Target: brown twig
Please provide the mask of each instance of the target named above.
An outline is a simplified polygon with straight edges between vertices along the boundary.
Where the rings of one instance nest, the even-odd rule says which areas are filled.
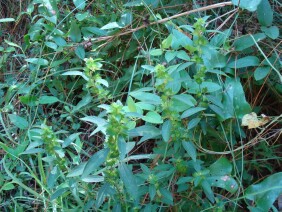
[[[178,14],[153,22],[149,23],[150,24],[140,26],[136,28],[114,35],[110,36],[105,36],[97,38],[94,39],[93,43],[104,41],[110,39],[114,39],[112,38],[119,37],[125,35],[130,34],[146,27],[149,26],[157,24],[164,23],[173,19],[177,18],[194,13],[208,10],[221,7],[229,6],[233,5],[231,1],[227,2],[219,3],[203,7],[188,11]]]

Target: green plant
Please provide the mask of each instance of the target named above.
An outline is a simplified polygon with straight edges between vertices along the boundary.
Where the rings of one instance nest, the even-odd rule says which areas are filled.
[[[265,98],[260,96],[261,89],[271,90],[265,95],[271,99],[281,97],[281,66],[280,51],[275,43],[280,43],[277,1],[239,1],[225,2],[212,5],[200,5],[196,2],[143,0],[139,1],[89,1],[81,0],[68,1],[34,0],[18,17],[29,17],[30,25],[27,34],[22,35],[24,43],[17,43],[12,37],[6,38],[0,59],[1,71],[15,73],[3,78],[0,87],[0,160],[0,199],[2,210],[47,210],[148,211],[191,210],[240,211],[242,207],[254,211],[275,210],[275,201],[281,193],[281,170],[272,166],[273,159],[278,168],[281,161],[280,143],[276,143],[280,135],[281,116],[277,110],[263,106]],[[241,35],[231,32],[233,28],[245,23],[241,20],[256,11],[248,21],[258,20],[257,28],[247,35]],[[16,58],[16,63],[21,65],[19,69],[6,65],[10,58]],[[178,9],[184,6],[197,8],[183,13]],[[231,4],[240,6],[229,12]],[[259,164],[260,160],[266,161],[265,165]],[[4,18],[1,22],[14,21]],[[213,17],[219,13],[223,14],[219,17]]]

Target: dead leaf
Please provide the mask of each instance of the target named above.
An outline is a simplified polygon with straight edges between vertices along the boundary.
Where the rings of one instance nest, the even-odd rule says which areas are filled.
[[[244,115],[242,119],[242,123],[241,126],[248,126],[248,130],[249,129],[257,128],[264,125],[270,121],[270,118],[263,114],[262,115],[263,118],[259,120],[256,113],[252,112],[252,113]]]

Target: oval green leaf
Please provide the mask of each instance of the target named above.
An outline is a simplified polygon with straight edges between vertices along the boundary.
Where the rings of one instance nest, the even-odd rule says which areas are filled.
[[[248,67],[254,66],[258,66],[260,62],[258,58],[255,56],[247,56],[243,58],[241,58],[232,62],[228,64],[228,67],[232,68],[236,68],[236,69]]]
[[[11,122],[12,123],[17,127],[21,129],[27,129],[29,125],[28,121],[25,119],[17,115],[13,114],[8,114],[8,116]]]
[[[189,141],[188,142],[184,141],[182,141],[182,144],[184,148],[187,152],[190,157],[191,157],[193,161],[196,161],[197,154],[196,149],[193,143]]]
[[[56,97],[52,96],[41,96],[39,99],[39,104],[52,104],[57,102],[60,100]]]
[[[182,119],[185,118],[189,117],[201,111],[206,110],[206,108],[200,107],[194,107],[196,108],[191,108],[185,111],[181,116]]]
[[[48,61],[46,59],[38,58],[27,58],[29,59],[25,59],[25,61],[30,63],[38,65],[47,66],[48,65]]]
[[[146,116],[142,117],[143,120],[150,123],[159,124],[163,123],[162,117],[157,113],[153,111],[151,111],[147,113]]]
[[[273,17],[273,12],[270,4],[268,0],[262,0],[258,6],[257,11],[257,15],[259,23],[264,26],[270,26],[272,25]]]
[[[265,78],[269,73],[271,69],[269,66],[265,66],[267,67],[259,67],[255,70],[254,75],[255,80],[257,81]]]

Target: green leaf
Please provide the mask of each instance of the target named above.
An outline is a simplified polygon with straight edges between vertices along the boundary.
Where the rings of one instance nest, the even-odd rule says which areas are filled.
[[[149,54],[152,56],[158,56],[162,55],[163,51],[160,49],[154,49],[150,50]]]
[[[17,44],[14,43],[5,39],[4,42],[5,40],[5,44],[6,43],[10,46],[16,47],[22,50],[22,47]]]
[[[64,73],[61,75],[70,76],[79,76],[83,77],[87,82],[89,79],[83,72],[77,71],[68,71]]]
[[[221,96],[211,95],[206,95],[206,97],[208,100],[209,101],[222,109],[223,109],[224,106],[223,105],[221,101],[222,101],[222,97]]]
[[[195,108],[191,108],[187,110],[181,115],[181,119],[189,117],[201,111],[206,110],[206,108],[200,107],[193,107]]]
[[[62,148],[66,148],[68,146],[75,140],[78,138],[80,137],[78,136],[82,133],[74,133],[72,134],[66,138],[62,145]]]
[[[271,68],[268,66],[264,67],[259,67],[255,70],[254,75],[255,80],[258,81],[265,78],[270,72]]]
[[[66,46],[67,44],[67,43],[62,37],[58,36],[54,36],[54,38],[53,39],[58,46]]]
[[[169,141],[171,134],[172,124],[170,120],[168,120],[164,122],[162,126],[162,136],[164,141],[167,142]]]
[[[2,150],[9,154],[17,156],[20,155],[14,151],[15,150],[11,148],[4,144],[5,143],[0,142],[0,146]]]
[[[105,87],[109,87],[108,81],[105,80],[101,78],[100,78],[96,80],[96,82],[101,84],[105,86]]]
[[[151,104],[157,105],[161,104],[161,99],[158,95],[151,93],[136,91],[132,92],[129,94],[136,99],[137,99],[143,102]]]
[[[82,13],[77,13],[75,16],[78,21],[82,21],[88,17],[89,16],[89,12],[86,12]]]
[[[157,113],[153,111],[151,111],[147,113],[146,116],[142,117],[143,120],[150,123],[159,124],[163,123],[162,117]]]
[[[26,149],[27,150],[33,149],[42,145],[43,143],[43,141],[41,140],[37,140],[39,141],[32,142],[31,141]]]
[[[46,59],[38,58],[29,58],[24,60],[30,63],[38,65],[47,66],[48,65],[48,61]]]
[[[93,97],[89,94],[88,94],[82,98],[82,101],[81,99],[75,107],[74,105],[72,112],[75,112],[86,106],[90,104],[93,99]]]
[[[44,153],[45,151],[45,149],[41,148],[31,148],[33,149],[29,149],[21,153],[21,155],[28,154],[29,154]]]
[[[188,61],[190,60],[190,58],[186,52],[182,50],[180,51],[178,51],[176,57],[177,55],[177,58]]]
[[[261,0],[232,0],[232,3],[235,5],[240,7],[241,8],[246,9],[252,12],[256,11],[259,4],[260,4]]]
[[[220,33],[216,35],[211,39],[210,44],[214,46],[219,47],[225,43],[231,34],[232,30],[233,29],[229,29],[225,30],[222,32],[218,32]]]
[[[173,197],[171,193],[172,192],[170,192],[166,189],[161,187],[160,190],[159,188],[161,195],[162,193],[162,201],[167,204],[172,205],[173,205]]]
[[[230,192],[231,193],[235,193],[238,189],[238,184],[235,179],[227,175],[223,176],[212,176],[205,178],[212,187],[217,187],[222,188]]]
[[[97,176],[90,175],[89,176],[83,177],[82,180],[84,182],[90,183],[94,183],[103,182],[105,180],[103,176],[95,175]]]
[[[207,180],[203,180],[201,183],[201,185],[203,189],[205,194],[209,200],[210,201],[213,203],[215,202],[214,195],[213,190],[212,192],[211,186]]]
[[[87,163],[88,162],[85,162],[81,163],[70,171],[67,176],[68,177],[76,177],[82,175],[84,170]]]
[[[83,60],[85,57],[85,51],[84,47],[80,45],[81,46],[79,46],[75,49],[75,53],[79,58]]]
[[[145,126],[136,127],[135,129],[129,130],[128,135],[132,137],[143,136],[151,137],[155,137],[161,134],[160,130],[157,128],[153,126],[147,125],[143,125]]]
[[[227,119],[229,117],[227,116],[226,118],[226,114],[225,114],[223,109],[215,105],[211,104],[209,104],[210,109],[214,111],[218,116],[219,121],[223,121]]]
[[[138,102],[134,104],[136,104],[138,111],[137,109],[137,113],[139,110],[140,114],[142,114],[142,110],[141,112],[140,109],[143,110],[153,111],[155,110],[155,106],[154,105],[142,102]]]
[[[247,35],[243,36],[235,40],[234,45],[236,51],[241,51],[250,47],[254,45],[255,45],[255,43],[251,36],[250,35]],[[254,35],[253,36],[256,42],[258,42],[266,38],[266,37],[265,33],[258,33]]]
[[[179,49],[180,46],[184,47],[189,46],[193,46],[193,41],[186,35],[177,30],[173,29],[172,32],[172,36],[173,34],[171,45],[172,49],[176,50]]]
[[[257,15],[259,23],[263,26],[270,26],[272,25],[273,17],[273,12],[270,4],[268,0],[261,0],[260,4],[258,6],[257,11]]]
[[[22,103],[32,107],[32,106],[36,106],[37,104],[37,97],[35,96],[31,96],[28,95],[24,96],[20,96],[19,98],[21,102]]]
[[[241,84],[239,78],[234,79],[230,78],[227,78],[225,83],[225,87],[226,91],[224,94],[223,103],[226,115],[227,116],[229,114],[240,119],[241,118],[246,114],[248,114],[251,112],[251,108],[245,97],[245,93]]]
[[[226,62],[227,60],[226,56],[225,56],[218,51],[217,52],[216,48],[210,45],[209,45],[202,47],[203,51],[203,56],[202,56],[205,66],[209,69],[218,68],[222,68],[226,66]]]
[[[196,102],[195,98],[193,96],[186,94],[181,94],[179,95],[175,95],[171,98],[174,99],[175,99],[181,102],[181,103],[191,107],[195,106]]]
[[[125,150],[124,154],[128,154],[132,149],[133,151],[134,146],[135,148],[136,143],[134,142],[125,142],[123,139],[123,142],[120,138],[119,143],[119,148],[120,150],[123,149]],[[124,147],[121,146],[125,145],[124,146]],[[123,157],[122,161],[124,159]]]
[[[124,26],[126,26],[132,23],[133,17],[131,12],[127,12],[123,14],[122,13],[120,23]]]
[[[133,101],[132,97],[128,96],[127,101],[128,108],[130,112],[137,112],[137,110],[134,100]]]
[[[245,191],[245,198],[255,202],[255,207],[256,209],[260,209],[263,211],[269,211],[269,210],[275,201],[282,192],[282,172],[280,172],[272,175],[263,180],[261,183],[249,186]]]
[[[105,134],[106,134],[106,127],[107,121],[104,119],[100,117],[94,116],[89,116],[79,119],[85,121],[90,122],[97,125],[98,127],[90,134],[91,136],[100,131]]]
[[[69,36],[70,37],[72,41],[77,43],[81,41],[81,33],[80,29],[78,25],[75,21],[72,21],[70,29]]]
[[[136,1],[132,1],[127,3],[122,6],[126,7],[131,7],[142,6],[143,4],[142,0],[134,0]]]
[[[175,183],[178,185],[182,184],[186,184],[188,182],[192,182],[193,181],[193,177],[189,176],[190,177],[180,177],[178,181]]]
[[[106,159],[109,152],[109,149],[102,149],[93,155],[88,161],[83,171],[82,178],[84,178],[86,177],[98,168]]]
[[[149,70],[151,73],[155,72],[155,67],[150,65],[142,65],[141,67],[145,69],[145,70]]]
[[[6,54],[7,53],[15,52],[16,51],[14,47],[7,47],[5,50]]]
[[[61,196],[69,190],[69,188],[60,188],[58,189],[51,195],[50,200],[52,201],[56,199]]]
[[[201,118],[195,118],[191,120],[190,120],[188,124],[188,130],[195,128],[201,120]]]
[[[95,35],[101,36],[105,36],[107,35],[107,31],[99,29],[100,28],[94,27],[82,27],[81,30],[85,37],[88,37],[94,34]]]
[[[260,60],[255,56],[247,56],[243,58],[241,58],[239,59],[229,63],[228,66],[230,68],[236,68],[236,69],[248,67],[254,66],[258,66],[260,62]]]
[[[127,161],[133,160],[137,160],[150,159],[154,159],[156,155],[157,154],[141,154],[137,155],[132,155],[127,157]]]
[[[11,122],[12,123],[17,127],[21,129],[27,129],[29,126],[29,124],[27,120],[17,115],[13,114],[8,114],[9,118]]]
[[[207,72],[219,75],[223,75],[223,76],[227,77],[226,72],[225,74],[222,70],[210,69],[212,70],[207,70]]]
[[[128,192],[133,198],[135,200],[139,199],[138,198],[138,191],[139,191],[136,180],[132,172],[125,163],[121,163],[118,168],[121,180],[123,181],[125,187]]]
[[[145,2],[144,3],[153,8],[154,10],[158,5],[160,0],[141,0]],[[161,19],[160,15],[158,14],[155,16],[160,19]]]
[[[86,116],[88,117],[81,118],[81,120],[90,122],[96,124],[97,126],[101,126],[101,125],[103,126],[107,124],[107,121],[104,119],[100,117],[94,116]]]
[[[0,189],[0,191],[7,191],[11,190],[15,188],[14,184],[11,182],[7,182],[9,183],[5,183]]]
[[[123,26],[120,26],[119,23],[115,22],[110,22],[112,23],[109,23],[105,25],[100,29],[102,30],[106,30],[110,29],[123,28]]]
[[[156,194],[156,189],[155,185],[149,185],[149,195],[152,202]]]
[[[117,145],[118,143],[119,157],[120,161],[124,160],[125,157],[128,152],[127,151],[127,150],[131,151],[132,150],[131,147],[134,148],[135,144],[131,145],[126,146],[128,145],[127,144],[122,136],[118,136],[117,140],[118,139]],[[134,142],[130,142],[131,144]]]
[[[180,100],[174,99],[173,96],[171,100],[171,104],[170,108],[171,110],[179,113],[184,111],[190,108],[191,108],[191,106],[183,103],[184,102],[178,101]]]
[[[53,23],[54,24],[58,23],[57,22],[57,16],[55,15],[51,15],[53,16],[44,16],[45,19]],[[53,11],[52,9],[49,11]],[[55,12],[56,11],[54,11],[54,12]]]
[[[200,85],[202,89],[205,88],[207,88],[207,92],[209,93],[217,91],[223,88],[218,84],[213,82],[204,82]]]
[[[165,55],[165,59],[166,59],[168,63],[173,60],[176,56],[177,55],[177,51],[167,51]]]
[[[95,204],[96,208],[100,208],[100,207],[102,204],[104,200],[106,195],[111,194],[109,195],[113,195],[115,194],[115,190],[107,183],[103,184],[105,185],[102,185],[98,192],[96,199],[96,200]]]
[[[193,161],[196,161],[197,154],[196,149],[193,143],[189,141],[188,142],[184,141],[182,141],[182,144],[184,148],[187,152],[190,157],[191,157]]]
[[[56,43],[52,42],[45,42],[45,45],[50,48],[54,50],[57,50],[58,46]]]
[[[181,77],[178,71],[174,71],[171,75],[171,78],[174,80],[169,81],[166,87],[166,88],[170,89],[173,94],[175,94],[179,93],[180,89],[181,89],[181,85],[180,80],[181,82]]]
[[[13,18],[2,18],[1,20],[0,18],[0,23],[10,22],[14,22],[16,20]]]
[[[52,96],[41,96],[39,99],[39,104],[52,104],[57,102],[60,100],[56,97]]]
[[[230,175],[232,171],[232,166],[230,162],[230,161],[223,157],[221,157],[208,168],[210,170],[210,174],[213,175],[217,175],[221,176],[226,175]]]
[[[277,39],[279,36],[279,30],[277,26],[272,26],[268,28],[266,27],[261,27],[262,31],[269,37],[272,39]]]
[[[167,49],[171,46],[172,40],[173,38],[171,34],[170,34],[167,38],[162,41],[161,48],[163,49]]]
[[[85,8],[86,4],[86,0],[73,0],[73,2],[76,7],[77,8],[81,10],[83,10]]]
[[[51,171],[47,179],[47,186],[49,189],[53,189],[60,173],[58,166],[54,166]]]

